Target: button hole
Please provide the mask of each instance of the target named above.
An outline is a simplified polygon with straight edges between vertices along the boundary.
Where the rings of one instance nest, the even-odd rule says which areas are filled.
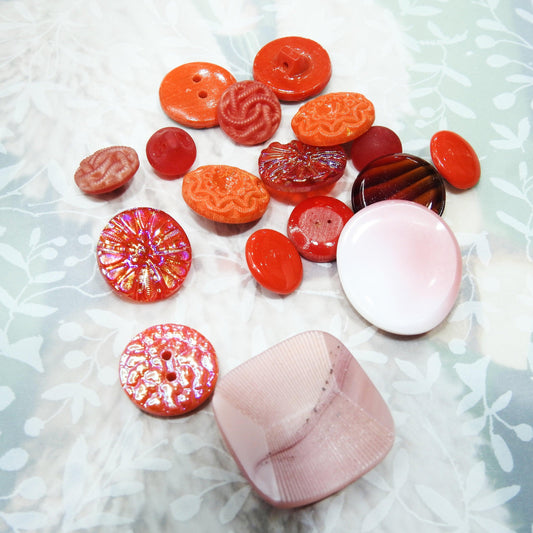
[[[166,360],[170,360],[172,354],[171,351],[167,350],[165,350],[161,355],[162,359]]]
[[[201,77],[199,74],[195,74],[192,79],[194,81],[192,82],[198,83],[200,82],[202,78]]]
[[[202,90],[198,94],[199,98],[202,98],[203,99],[207,97],[207,92]]]
[[[166,377],[167,381],[172,381],[176,380],[177,376],[176,373],[172,372],[170,372],[166,374]]]

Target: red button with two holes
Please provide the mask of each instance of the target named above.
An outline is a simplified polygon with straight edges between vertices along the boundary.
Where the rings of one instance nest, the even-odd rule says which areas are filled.
[[[194,162],[196,157],[196,146],[193,139],[187,132],[180,128],[174,127],[166,127],[155,132],[148,141],[146,147],[146,153],[148,161],[158,175],[167,178],[176,178],[185,174],[190,168]]]
[[[231,85],[236,82],[235,77],[225,69],[215,64],[203,62],[192,62],[180,66],[172,70],[164,77],[159,90],[159,96],[162,109],[170,118],[182,125],[194,128],[208,128],[218,125],[216,110],[221,94]]]
[[[124,349],[119,364],[119,376],[122,388],[134,404],[142,410],[153,415],[169,417],[185,414],[199,407],[211,396],[218,378],[218,365],[215,350],[209,341],[197,331],[187,326],[175,324],[163,324],[150,327],[135,336]]]
[[[467,189],[471,188],[477,184],[480,178],[481,171],[478,157],[472,146],[461,136],[451,131],[444,130],[436,133],[432,136],[430,143],[430,150],[433,163],[443,178],[456,188],[461,189]]]
[[[343,227],[353,214],[352,210],[345,204],[336,198],[327,196],[318,196],[304,200],[294,208],[288,220],[287,233],[289,238],[303,258],[316,262],[327,262],[336,260],[337,243]]]
[[[321,45],[310,39],[294,36],[289,36],[274,40],[265,45],[257,54],[254,60],[253,67],[254,79],[268,85],[281,101],[300,101],[318,94],[325,88],[331,77],[331,63],[328,53]]]
[[[262,229],[255,232],[248,238],[245,251],[247,264],[252,275],[258,283],[270,291],[280,294],[290,294],[299,287],[303,277],[303,268],[300,256],[296,248],[286,236],[274,230],[268,229]]]

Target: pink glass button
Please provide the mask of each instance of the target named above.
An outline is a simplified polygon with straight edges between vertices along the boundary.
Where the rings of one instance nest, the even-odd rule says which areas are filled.
[[[242,364],[220,379],[213,397],[213,409],[217,423],[227,447],[244,475],[258,494],[269,503],[277,507],[292,508],[316,502],[342,489],[376,466],[387,454],[394,442],[394,423],[390,412],[382,397],[355,358],[341,342],[330,334],[319,331],[307,331],[283,341]]]
[[[124,211],[114,216],[108,223],[102,232],[97,245],[97,260],[100,271],[113,290],[130,299],[140,302],[153,302],[169,297],[181,287],[189,271],[191,263],[191,247],[185,231],[172,217],[163,211],[147,207],[141,207]]]
[[[400,200],[385,200],[371,205],[358,212],[348,221],[340,235],[337,251],[337,262],[339,277],[346,296],[353,306],[367,321],[387,332],[403,335],[414,335],[424,333],[434,328],[444,320],[454,305],[459,291],[462,272],[461,254],[455,235],[441,217],[426,207],[410,201]]]
[[[119,376],[122,388],[133,403],[143,411],[156,416],[175,416],[184,414],[196,409],[210,397],[214,389],[218,376],[218,365],[215,350],[209,341],[197,331],[187,326],[169,323],[150,327],[135,336],[125,348],[119,362]]]

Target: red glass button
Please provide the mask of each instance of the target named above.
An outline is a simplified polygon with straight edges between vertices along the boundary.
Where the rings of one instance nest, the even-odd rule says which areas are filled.
[[[129,182],[133,177],[139,167],[139,160],[136,151],[132,148],[124,146],[114,146],[105,148],[99,150],[82,160],[79,167],[75,173],[74,179],[78,187],[84,192],[88,194],[104,194],[115,190]]]
[[[182,186],[182,195],[184,200],[191,209],[201,216],[213,221],[231,224],[242,224],[257,220],[263,216],[269,204],[270,196],[267,190],[259,178],[239,168],[226,165],[204,165],[184,175]]]
[[[221,96],[217,110],[218,121],[221,128],[232,140],[239,144],[251,146],[265,142],[273,136],[281,121],[281,107],[278,99],[272,90],[266,85],[259,82],[247,80],[233,84]]]
[[[297,138],[304,143],[316,146],[332,146],[349,142],[366,132],[373,124],[375,117],[374,105],[362,94],[350,92],[337,92],[324,94],[313,99],[302,105],[292,119],[291,126]]]
[[[119,363],[119,377],[123,389],[133,403],[142,410],[150,414],[167,417],[181,415],[198,408],[211,396],[218,378],[218,364],[215,350],[211,344],[202,334],[190,327],[176,324],[164,324],[151,327],[136,335],[125,348]]]
[[[353,210],[356,212],[371,204],[385,200],[408,200],[424,205],[440,215],[444,212],[446,193],[443,179],[432,165],[419,157],[407,154],[394,154],[381,157],[367,164],[359,174],[353,185],[351,196]]]
[[[288,203],[296,204],[308,197],[327,194],[342,176],[344,172],[347,160],[345,152],[342,146],[321,147],[311,146],[298,141],[293,141],[287,144],[273,143],[261,152],[258,163],[260,177],[272,196],[278,200]]]
[[[350,157],[356,169],[359,170],[363,169],[365,165],[379,157],[402,152],[402,144],[400,139],[396,133],[387,127],[381,126],[372,126],[370,129],[353,141],[350,151]]]
[[[157,131],[151,136],[146,145],[146,153],[148,161],[158,175],[168,178],[175,178],[183,175],[190,169],[196,158],[196,146],[193,139],[187,132],[180,128],[172,127],[166,127]]]
[[[325,88],[331,77],[331,62],[328,54],[322,46],[310,39],[293,36],[276,39],[265,45],[257,54],[254,60],[253,67],[254,79],[269,86],[281,101],[300,101],[318,94]]]
[[[159,93],[160,104],[164,112],[172,119],[182,125],[199,129],[212,127],[218,124],[216,107],[223,92],[232,84],[236,82],[235,77],[225,69],[215,64],[203,62],[192,62],[179,66],[168,73],[164,78],[160,86]]]
[[[336,198],[325,196],[317,196],[303,201],[294,208],[288,220],[287,233],[289,238],[300,254],[306,259],[316,262],[327,262],[335,260],[338,240],[343,227],[353,214],[352,210],[345,204]]]
[[[440,174],[453,186],[459,189],[467,189],[471,188],[477,184],[480,178],[481,172],[479,159],[473,148],[466,140],[456,133],[444,130],[436,133],[432,137],[430,143],[430,149],[432,160]]]
[[[303,277],[303,268],[300,256],[296,248],[286,236],[276,231],[269,229],[262,229],[255,232],[248,238],[245,251],[247,264],[251,273],[257,282],[268,290],[280,294],[290,294],[299,287]]]
[[[97,245],[97,260],[100,271],[113,290],[126,297],[139,302],[152,302],[169,297],[181,287],[189,271],[191,263],[191,247],[185,231],[171,216],[162,211],[147,207],[142,207],[123,211],[112,218],[102,232]]]

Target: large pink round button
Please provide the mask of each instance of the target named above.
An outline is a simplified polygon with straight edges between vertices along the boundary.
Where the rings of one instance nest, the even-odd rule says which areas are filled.
[[[358,212],[348,221],[340,235],[337,251],[337,262],[339,277],[346,296],[357,311],[368,321],[384,331],[402,335],[415,335],[427,332],[443,321],[453,307],[459,291],[462,269],[460,249],[452,231],[439,215],[426,207],[411,201],[399,200],[386,200],[371,205]]]

